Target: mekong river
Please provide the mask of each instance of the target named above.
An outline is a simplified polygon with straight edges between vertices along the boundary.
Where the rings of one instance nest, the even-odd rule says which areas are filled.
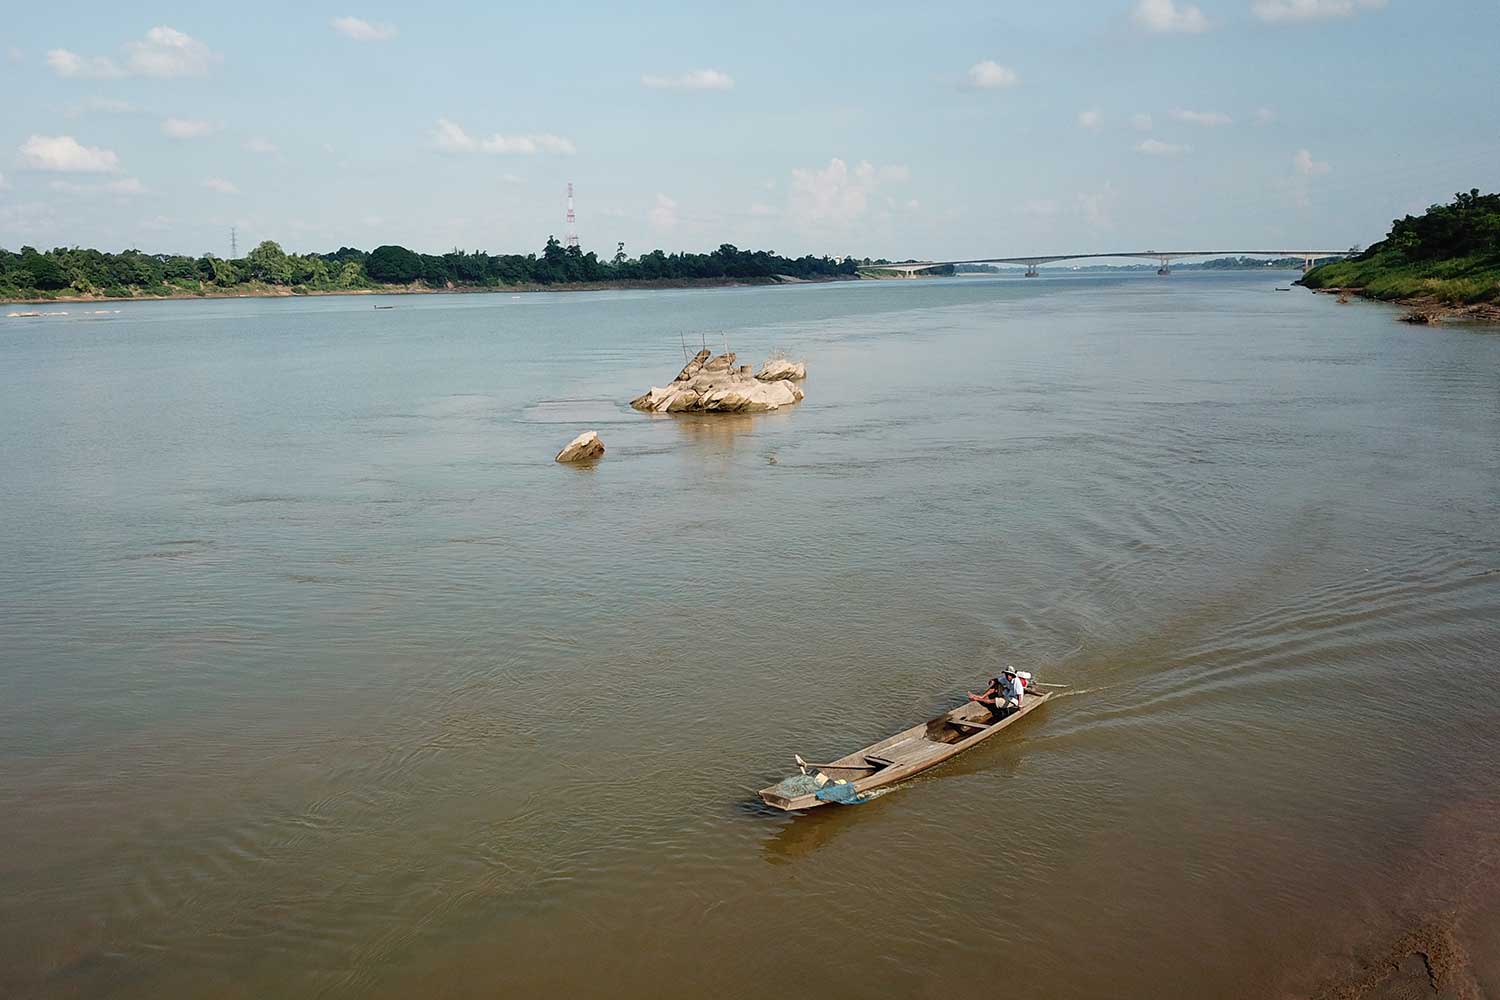
[[[1407,328],[1385,306],[1273,290],[1293,275],[975,278],[719,290],[409,297],[235,300],[119,304],[109,315],[0,320],[0,994],[27,997],[950,997],[980,991],[1048,998],[1299,996],[1430,913],[1455,911],[1471,948],[1499,941],[1494,869],[1500,771],[1500,333],[1478,327]],[[793,757],[845,753],[951,705],[1007,662],[1075,687],[996,740],[865,805],[790,817],[761,808],[753,792],[787,773]],[[647,417],[625,406],[703,341],[757,363],[775,347],[808,361],[807,401],[789,411],[747,418]],[[554,451],[582,429],[598,429],[609,451],[593,468],[556,466]]]

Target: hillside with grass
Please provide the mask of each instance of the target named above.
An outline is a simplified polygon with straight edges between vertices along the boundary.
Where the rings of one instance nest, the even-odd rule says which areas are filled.
[[[1395,220],[1387,237],[1355,257],[1318,266],[1305,275],[1300,283],[1315,289],[1347,289],[1375,299],[1417,303],[1427,302],[1452,306],[1500,302],[1500,194],[1480,194],[1477,189],[1457,194],[1451,204],[1431,206],[1422,216]]]

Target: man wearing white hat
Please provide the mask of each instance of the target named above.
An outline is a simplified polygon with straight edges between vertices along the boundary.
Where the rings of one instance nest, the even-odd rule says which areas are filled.
[[[984,693],[977,695],[970,691],[969,700],[988,706],[998,717],[1004,717],[1022,706],[1024,698],[1024,687],[1018,678],[1017,673],[1013,666],[1008,665],[1001,676],[992,680]]]

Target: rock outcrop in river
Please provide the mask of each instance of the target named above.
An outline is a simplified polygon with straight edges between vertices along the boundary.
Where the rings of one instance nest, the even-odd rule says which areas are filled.
[[[737,366],[734,352],[714,356],[706,349],[699,352],[667,387],[651,387],[649,392],[631,401],[632,408],[648,412],[694,412],[747,413],[771,411],[801,401],[805,394],[791,379],[806,377],[803,365],[779,361],[766,363],[759,375],[752,374],[751,365]],[[772,366],[785,363],[798,373],[794,376],[775,377],[782,369]]]
[[[596,459],[604,455],[605,449],[596,431],[587,431],[577,436],[557,454],[555,461],[562,463],[576,462]]]

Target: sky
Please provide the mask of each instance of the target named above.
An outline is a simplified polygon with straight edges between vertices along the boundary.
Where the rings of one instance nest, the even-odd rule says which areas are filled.
[[[948,3],[550,4],[452,0],[435,7],[369,0],[231,5],[142,0],[129,4],[60,1],[8,9],[0,47],[0,248],[75,246],[228,256],[233,226],[241,252],[267,238],[299,253],[394,243],[425,251],[537,252],[549,235],[565,236],[565,185],[574,183],[581,244],[600,253],[713,249],[722,243],[781,252],[929,259],[1142,249],[1336,249],[1379,240],[1393,219],[1472,187],[1500,191],[1500,4],[1492,0],[1125,0]]]

